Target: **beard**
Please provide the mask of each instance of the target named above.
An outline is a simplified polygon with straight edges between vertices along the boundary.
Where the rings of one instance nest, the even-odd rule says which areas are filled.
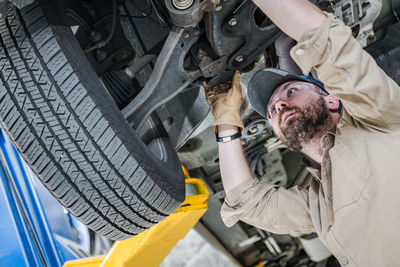
[[[323,130],[330,130],[326,128],[331,125],[332,117],[326,103],[321,96],[317,101],[313,102],[301,109],[298,107],[284,107],[281,111],[279,117],[279,125],[281,132],[280,139],[289,149],[300,152],[305,144],[309,143],[315,137],[324,133]],[[282,126],[282,114],[287,111],[295,111],[297,118],[290,118],[286,125]]]

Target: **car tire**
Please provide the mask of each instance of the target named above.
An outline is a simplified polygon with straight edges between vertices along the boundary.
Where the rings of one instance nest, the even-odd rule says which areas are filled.
[[[162,220],[179,207],[185,196],[184,178],[178,158],[173,148],[169,145],[165,150],[163,159],[158,158],[141,139],[123,117],[121,113],[91,67],[70,28],[58,25],[51,25],[39,3],[34,3],[20,10],[11,6],[7,18],[0,20],[0,119],[2,125],[27,163],[52,194],[76,217],[94,231],[113,240],[125,239],[141,232]]]

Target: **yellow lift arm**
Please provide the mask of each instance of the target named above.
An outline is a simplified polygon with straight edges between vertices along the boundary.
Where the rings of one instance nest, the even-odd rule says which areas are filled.
[[[118,267],[122,266],[126,267],[147,266],[145,267],[159,266],[163,260],[178,241],[182,239],[187,233],[198,221],[207,210],[207,200],[209,193],[204,182],[196,178],[190,178],[187,170],[183,168],[186,179],[185,180],[186,184],[191,184],[197,191],[196,195],[187,196],[183,204],[172,214],[158,224],[139,234],[129,239],[115,242],[107,255],[76,260],[66,262],[62,267]]]

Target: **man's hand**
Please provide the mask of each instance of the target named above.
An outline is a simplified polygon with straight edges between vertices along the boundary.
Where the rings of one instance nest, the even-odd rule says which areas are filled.
[[[223,125],[221,124],[237,126],[243,131],[243,124],[240,117],[240,108],[242,101],[242,96],[240,82],[240,72],[237,71],[234,76],[232,83],[225,84],[219,85],[209,89],[205,83],[204,85],[206,92],[206,97],[207,101],[211,108],[212,112],[214,116],[214,126]]]

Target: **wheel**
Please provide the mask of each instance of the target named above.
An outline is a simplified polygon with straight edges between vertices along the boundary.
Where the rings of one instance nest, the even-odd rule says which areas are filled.
[[[179,207],[185,196],[184,178],[179,161],[174,150],[165,137],[154,140],[151,145],[158,144],[158,154],[148,147],[123,118],[121,113],[90,66],[70,28],[63,26],[50,25],[39,4],[35,3],[21,10],[10,8],[7,18],[0,21],[0,81],[0,115],[1,123],[28,164],[48,189],[69,211],[90,228],[102,235],[114,240],[124,239],[141,232],[162,220]]]

